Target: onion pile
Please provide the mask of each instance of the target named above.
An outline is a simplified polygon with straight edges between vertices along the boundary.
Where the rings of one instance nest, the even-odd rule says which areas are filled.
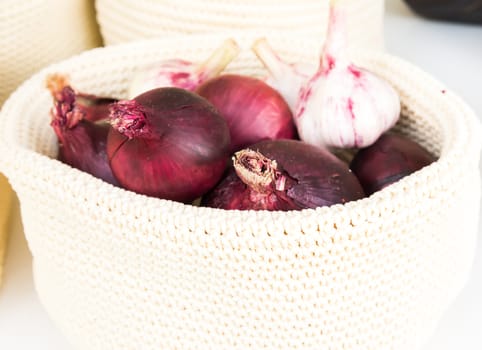
[[[277,71],[278,82],[219,71],[237,54],[237,45],[229,39],[220,52],[213,54],[216,69],[210,78],[203,73],[203,77],[187,87],[177,86],[172,79],[164,80],[161,87],[150,88],[132,98],[122,99],[79,92],[68,83],[66,77],[58,74],[48,77],[47,86],[52,96],[51,125],[58,138],[60,161],[112,184],[140,194],[185,203],[199,203],[203,206],[231,210],[259,210],[280,211],[297,210],[342,204],[368,196],[434,162],[436,158],[413,140],[388,130],[377,136],[373,133],[369,143],[349,143],[355,153],[350,163],[335,154],[339,151],[333,144],[306,139],[307,132],[319,135],[315,128],[300,130],[293,108],[296,96],[304,96],[303,87],[314,81],[309,74],[300,74],[296,68],[304,66],[303,62],[283,63],[264,39],[258,39],[252,47],[272,76]],[[355,98],[359,106],[372,102],[374,94],[381,98],[385,96],[369,89],[370,85],[365,85],[366,94],[350,95],[355,89],[343,90],[343,97],[350,101]],[[378,116],[366,112],[359,120],[362,129],[371,129]],[[334,86],[358,77],[353,70],[349,80],[344,65],[342,74],[329,82]],[[326,124],[322,132],[339,139],[339,130]],[[398,96],[393,97],[396,92],[390,88],[389,101],[394,100],[392,114],[398,113]],[[324,104],[310,106],[311,120],[316,120],[322,111],[316,109]],[[290,71],[295,78],[291,87],[286,79]],[[334,40],[337,36],[332,33],[329,39],[329,46],[335,45]],[[194,63],[189,63],[193,67],[205,67]],[[204,68],[199,70],[193,68],[193,72],[204,72]]]

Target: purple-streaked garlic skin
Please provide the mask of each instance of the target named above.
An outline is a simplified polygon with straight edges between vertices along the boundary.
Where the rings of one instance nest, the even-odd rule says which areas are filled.
[[[400,102],[398,94],[388,83],[366,70],[351,64],[343,67],[335,66],[328,70],[320,71],[301,89],[294,119],[301,139],[313,145],[344,148],[357,148],[369,146],[377,140],[380,135],[395,125],[400,115]]]
[[[304,62],[289,63],[283,60],[269,44],[265,37],[256,40],[252,46],[252,49],[269,73],[265,82],[269,85],[274,88],[283,96],[293,113],[294,113],[301,87],[317,70],[317,65]]]
[[[131,82],[128,93],[128,99],[132,99],[147,91],[161,87],[177,87],[193,92],[196,88],[207,80],[220,74],[226,67],[238,54],[240,50],[238,44],[231,38],[229,38],[213,51],[211,55],[203,63],[197,63],[181,59],[169,59],[156,63],[152,64],[137,72]]]
[[[299,92],[304,83],[311,77],[316,70],[315,66],[307,63],[291,64],[288,63],[287,65],[291,70],[292,74],[290,79],[282,78],[277,78],[271,75],[267,78],[266,83],[274,88],[279,91],[289,106],[292,113],[295,113],[296,109],[297,102],[299,97]],[[284,75],[288,77],[288,74]]]
[[[198,86],[200,79],[196,71],[196,66],[194,63],[180,59],[172,59],[153,65],[152,65],[136,74],[129,88],[128,99],[132,99],[144,92],[158,87],[173,86],[192,91]]]
[[[300,137],[303,141],[319,146],[345,148],[357,148],[369,146],[378,139],[380,135],[396,124],[400,114],[400,102],[399,95],[389,83],[370,71],[360,67],[351,62],[345,49],[346,43],[345,9],[340,5],[332,3],[330,10],[329,26],[326,40],[322,53],[318,70],[300,89],[295,109],[294,120]]]

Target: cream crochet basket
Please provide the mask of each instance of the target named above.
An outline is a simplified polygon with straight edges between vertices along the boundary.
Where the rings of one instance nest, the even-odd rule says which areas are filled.
[[[93,0],[2,0],[0,14],[0,107],[14,89],[22,82],[40,69],[54,62],[100,45],[101,39],[95,16]],[[8,231],[7,222],[9,215],[12,189],[0,178],[0,199],[2,199],[0,217],[0,283],[1,281],[3,259],[6,246]]]
[[[174,34],[203,33],[222,33],[233,30],[279,31],[306,37],[313,37],[321,41],[325,36],[328,16],[329,0],[183,0],[96,0],[97,18],[105,44],[110,45],[145,38],[170,36]],[[383,48],[383,26],[384,0],[337,0],[348,9],[348,42],[355,46],[376,49]]]
[[[400,93],[403,104],[403,117],[396,127],[399,131],[410,135],[439,157],[438,161],[367,198],[342,205],[293,212],[271,212],[227,211],[197,207],[136,194],[110,185],[55,160],[57,152],[56,139],[49,125],[50,96],[44,86],[45,75],[54,72],[68,73],[74,86],[83,91],[120,97],[126,96],[129,80],[136,67],[163,58],[181,57],[193,60],[204,58],[226,38],[221,35],[182,36],[95,49],[42,70],[22,85],[5,103],[0,120],[0,169],[4,170],[19,198],[24,229],[33,257],[35,284],[41,301],[53,320],[76,348],[88,350],[151,349],[285,349],[414,350],[420,348],[432,333],[438,321],[468,279],[475,253],[480,197],[479,161],[481,146],[480,123],[467,105],[440,83],[409,63],[381,53],[357,53],[356,61],[388,79]],[[314,61],[318,54],[319,40],[283,36],[267,38],[284,58],[295,61]],[[249,48],[253,39],[239,35],[241,54],[228,68],[231,72],[257,75],[265,73]]]
[[[3,263],[6,252],[7,244],[9,220],[11,207],[12,197],[12,190],[8,183],[8,181],[4,175],[0,174],[0,287],[2,283],[3,271]]]
[[[26,1],[10,0],[2,0],[0,15],[0,105],[19,84],[41,68],[56,61],[63,59],[87,49],[101,45],[101,39],[96,21],[93,0],[30,0]]]

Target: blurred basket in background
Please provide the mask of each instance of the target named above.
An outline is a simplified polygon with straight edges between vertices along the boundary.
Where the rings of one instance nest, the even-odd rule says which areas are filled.
[[[481,147],[480,123],[470,108],[443,85],[416,67],[395,57],[375,52],[358,52],[356,63],[370,68],[391,82],[401,95],[403,116],[395,128],[409,135],[440,158],[432,164],[363,200],[318,209],[288,212],[240,212],[204,208],[143,196],[115,187],[57,161],[57,140],[49,124],[50,93],[44,87],[46,74],[54,72],[69,73],[73,84],[83,91],[122,98],[126,96],[129,81],[138,66],[164,58],[181,57],[190,61],[205,57],[226,38],[222,35],[195,35],[144,41],[96,49],[48,67],[24,83],[7,101],[0,117],[0,170],[5,171],[19,197],[24,230],[34,258],[34,278],[40,300],[56,324],[76,348],[92,350],[123,349],[339,349],[354,350],[419,349],[431,335],[440,318],[467,281],[474,258],[480,200],[479,160]],[[317,61],[319,39],[274,34],[269,40],[285,59],[295,61]],[[258,75],[265,72],[251,51],[245,49],[227,69],[231,72]],[[248,47],[254,38],[239,34],[240,46]]]
[[[43,67],[54,62],[68,57],[79,52],[101,45],[101,40],[95,17],[93,0],[31,0],[27,1],[3,0],[0,16],[0,105],[21,82]]]
[[[8,229],[10,209],[12,200],[12,190],[8,183],[6,178],[0,173],[0,285],[1,285],[3,273],[3,261],[5,256],[7,243],[8,233]]]
[[[0,107],[10,94],[18,85],[40,69],[54,62],[100,45],[101,39],[96,21],[93,0],[31,0],[27,1],[5,0],[1,3],[2,8],[0,12]],[[0,217],[0,281],[8,231],[6,225],[10,212],[10,202],[12,194],[12,190],[6,181],[0,178],[0,198],[2,199]]]
[[[255,30],[259,33],[276,31],[306,37],[318,38],[321,44],[326,32],[330,0],[248,0],[244,1],[228,0],[162,0],[96,0],[97,18],[105,45],[116,44],[146,38],[171,36],[175,34],[210,33],[224,34],[226,31]],[[384,0],[361,1],[357,0],[340,0],[348,9],[348,19],[349,43],[353,46],[377,49],[383,48],[383,28]]]

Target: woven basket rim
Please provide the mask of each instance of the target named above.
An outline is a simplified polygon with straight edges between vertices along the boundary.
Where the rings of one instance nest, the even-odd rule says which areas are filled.
[[[133,208],[147,204],[150,208],[154,207],[158,208],[157,212],[152,211],[144,214],[153,220],[163,215],[161,212],[177,213],[191,217],[197,222],[207,216],[214,219],[225,220],[235,218],[247,221],[255,219],[265,221],[269,224],[279,223],[296,222],[300,225],[305,218],[314,216],[326,218],[333,222],[346,222],[348,218],[356,218],[362,212],[374,207],[381,202],[389,206],[400,198],[404,192],[408,195],[415,195],[409,191],[419,181],[427,177],[431,171],[443,172],[448,165],[448,161],[460,156],[460,150],[449,149],[442,153],[437,161],[409,176],[386,188],[360,200],[319,208],[285,212],[227,210],[201,207],[146,196],[113,186],[47,156],[9,142],[8,138],[0,137],[0,145],[4,156],[19,167],[28,159],[29,163],[48,164],[50,168],[60,173],[69,175],[63,181],[68,181],[70,176],[83,184],[85,188],[69,194],[73,200],[81,200],[75,197],[77,193],[82,193],[87,188],[94,188],[98,191],[89,196],[89,200],[96,201],[100,200],[107,205],[120,198],[125,201],[125,205],[117,208],[125,211],[127,216]],[[469,137],[471,133],[480,135],[480,122],[470,107],[466,105],[464,101],[448,88],[419,68],[401,58],[385,53],[370,50],[356,49],[356,55],[374,57],[381,60],[385,60],[392,64],[403,66],[422,77],[428,82],[444,89],[444,97],[461,110],[464,117],[454,118],[454,122],[463,127],[468,144],[469,149],[480,153],[481,145],[480,137]],[[10,113],[14,105],[21,103],[21,99],[28,91],[31,85],[43,80],[46,75],[64,65],[76,61],[81,61],[86,57],[97,55],[99,57],[106,52],[113,53],[139,49],[152,45],[161,45],[167,41],[161,38],[149,38],[131,42],[96,48],[83,52],[44,68],[22,83],[10,96],[3,106],[0,112],[0,119],[11,118]],[[196,36],[218,38],[223,35],[190,34],[177,36],[175,40],[191,40]],[[9,177],[9,169],[0,169],[2,171]],[[32,173],[31,177],[42,175]],[[189,225],[189,223],[179,223],[179,225]]]

